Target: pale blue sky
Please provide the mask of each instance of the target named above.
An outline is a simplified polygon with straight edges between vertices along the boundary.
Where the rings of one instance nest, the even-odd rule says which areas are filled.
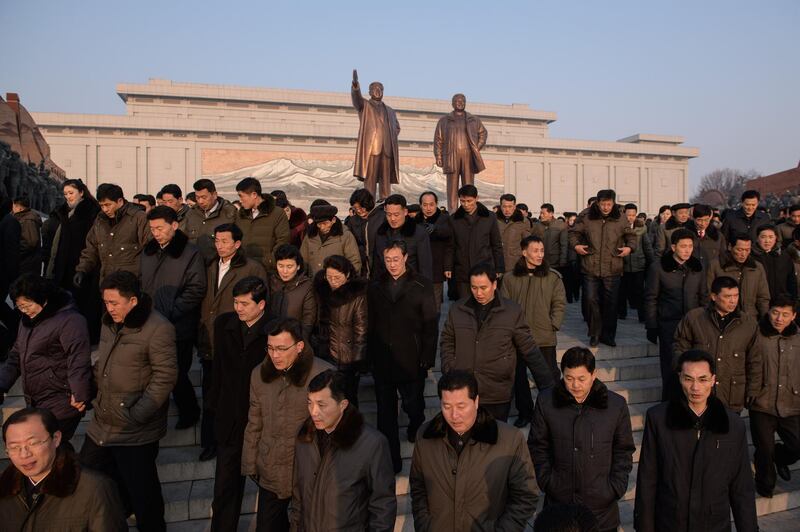
[[[753,169],[766,174],[796,166],[800,157],[800,1],[681,1],[423,2],[411,1],[385,2],[149,1],[84,1],[0,0],[2,66],[0,70],[0,92],[19,92],[28,110],[89,113],[124,113],[124,105],[114,92],[116,82],[144,82],[153,76],[181,81],[339,91],[348,91],[352,68],[358,68],[362,80],[383,80],[388,95],[449,99],[454,92],[463,92],[473,101],[529,104],[532,108],[558,112],[558,121],[551,126],[552,137],[614,140],[639,132],[681,135],[702,154],[689,165],[692,187],[704,173],[719,167]]]

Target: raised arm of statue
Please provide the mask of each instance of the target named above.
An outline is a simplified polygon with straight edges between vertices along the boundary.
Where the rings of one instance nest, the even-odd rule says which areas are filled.
[[[363,108],[364,104],[364,99],[360,91],[360,84],[359,84],[357,71],[358,70],[354,69],[352,82],[351,93],[352,102],[355,109],[360,112]]]

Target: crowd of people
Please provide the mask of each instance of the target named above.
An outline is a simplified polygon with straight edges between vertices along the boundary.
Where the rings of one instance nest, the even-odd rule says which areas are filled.
[[[278,189],[265,194],[258,179],[246,178],[237,184],[237,202],[219,197],[213,180],[199,179],[185,199],[179,185],[166,185],[155,197],[139,193],[129,202],[118,184],[100,184],[95,195],[77,178],[63,182],[64,204],[43,220],[24,197],[0,200],[0,355],[0,392],[7,393],[20,380],[26,406],[4,420],[3,437],[10,464],[0,477],[0,521],[12,529],[125,530],[131,514],[141,532],[165,530],[164,502],[155,461],[169,421],[178,431],[201,425],[201,461],[216,459],[211,530],[236,531],[247,481],[258,485],[257,530],[393,530],[397,514],[396,475],[402,472],[400,407],[406,415],[403,439],[414,444],[408,477],[414,528],[421,531],[523,530],[535,514],[540,493],[545,499],[533,530],[615,530],[620,524],[619,500],[626,494],[635,448],[628,403],[599,380],[595,356],[587,346],[572,346],[557,361],[557,336],[569,304],[578,305],[587,326],[588,347],[615,346],[618,320],[638,320],[659,349],[663,402],[647,411],[636,483],[634,526],[639,531],[729,530],[731,511],[738,531],[757,531],[755,498],[772,496],[778,476],[787,481],[800,454],[800,338],[796,311],[800,278],[800,204],[787,208],[779,221],[760,209],[758,192],[744,192],[741,208],[723,213],[702,204],[663,206],[652,221],[633,204],[618,204],[614,190],[600,190],[582,212],[562,212],[545,202],[536,217],[511,194],[503,194],[493,208],[482,201],[474,184],[458,189],[459,208],[448,214],[433,191],[422,192],[415,205],[397,193],[377,201],[367,189],[354,190],[346,218],[326,200],[314,199],[307,214]],[[364,374],[373,379],[378,421],[373,429],[358,410]],[[441,373],[436,386],[441,412],[426,420],[425,388],[439,352]],[[199,402],[189,374],[196,355],[202,368],[202,398]],[[755,451],[753,474],[743,418],[746,408]],[[70,444],[83,417],[89,420],[80,450]],[[172,395],[178,416],[167,415]]]

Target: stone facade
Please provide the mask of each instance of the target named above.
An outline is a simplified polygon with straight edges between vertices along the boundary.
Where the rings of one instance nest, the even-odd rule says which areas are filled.
[[[155,193],[164,184],[176,182],[186,191],[198,177],[213,177],[224,196],[234,197],[233,187],[239,178],[254,174],[268,191],[279,187],[287,191],[294,202],[304,207],[316,197],[329,197],[339,204],[358,185],[351,173],[359,121],[347,92],[337,93],[182,83],[152,79],[146,84],[118,84],[117,92],[127,105],[127,115],[33,113],[50,146],[53,160],[71,177],[83,177],[91,188],[104,181],[119,183],[129,196],[139,192]],[[558,211],[579,210],[599,188],[615,188],[620,202],[633,202],[649,213],[661,205],[684,201],[688,195],[688,159],[698,156],[698,149],[682,146],[682,137],[642,134],[615,141],[593,141],[550,138],[548,125],[556,120],[556,113],[534,110],[525,104],[489,104],[468,102],[467,109],[481,118],[490,134],[483,153],[488,169],[478,175],[478,187],[491,205],[503,190],[514,194],[534,208],[543,202],[553,203]],[[401,183],[397,189],[416,202],[415,194],[427,188],[442,191],[445,180],[433,160],[432,141],[437,118],[451,110],[450,101],[386,96],[386,102],[397,111],[400,124]]]

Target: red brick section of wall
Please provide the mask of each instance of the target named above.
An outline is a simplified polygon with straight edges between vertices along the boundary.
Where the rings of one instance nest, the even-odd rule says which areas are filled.
[[[763,194],[771,193],[779,195],[789,190],[794,190],[800,188],[800,163],[798,167],[748,181],[746,185],[746,189],[754,189]]]

